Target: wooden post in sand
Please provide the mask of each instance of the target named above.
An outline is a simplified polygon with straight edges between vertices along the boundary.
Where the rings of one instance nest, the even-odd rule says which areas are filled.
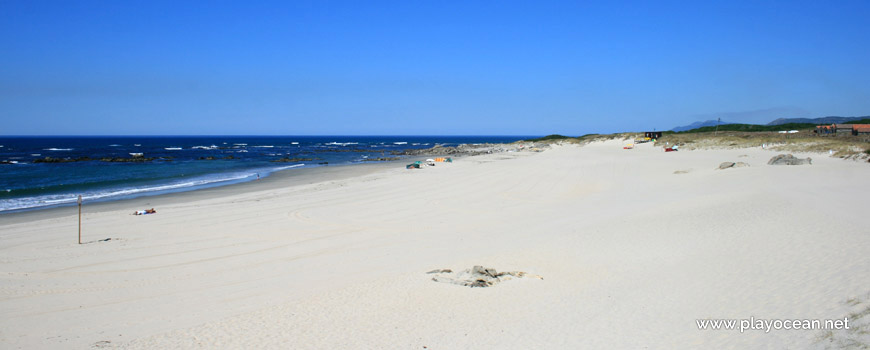
[[[78,206],[79,216],[78,214],[79,219],[78,230],[78,244],[81,244],[81,211],[82,201],[82,197],[83,196],[79,195],[77,200]]]

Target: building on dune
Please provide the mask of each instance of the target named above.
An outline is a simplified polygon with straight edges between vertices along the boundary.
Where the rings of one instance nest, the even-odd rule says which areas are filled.
[[[833,124],[829,125],[817,125],[814,131],[817,135],[870,135],[870,124]]]

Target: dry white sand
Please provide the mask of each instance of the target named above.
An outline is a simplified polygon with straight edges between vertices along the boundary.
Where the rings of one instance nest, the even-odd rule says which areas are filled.
[[[532,348],[779,348],[836,347],[861,334],[812,330],[698,330],[696,318],[829,319],[853,316],[852,325],[865,325],[870,303],[870,234],[867,223],[870,165],[813,155],[813,166],[766,166],[774,152],[756,149],[665,152],[648,144],[626,151],[615,141],[584,146],[558,146],[541,153],[508,153],[471,157],[425,169],[384,168],[354,177],[299,184],[289,180],[258,187],[242,186],[218,196],[176,195],[172,201],[153,196],[147,200],[159,213],[133,217],[134,202],[119,202],[84,216],[85,245],[76,244],[76,210],[69,208],[0,218],[0,348],[349,348],[442,349],[473,348],[523,349]],[[433,282],[426,271],[439,268],[466,269],[475,265],[530,272],[545,279],[513,279],[489,288],[472,288]],[[752,167],[715,170],[722,161],[747,161]]]

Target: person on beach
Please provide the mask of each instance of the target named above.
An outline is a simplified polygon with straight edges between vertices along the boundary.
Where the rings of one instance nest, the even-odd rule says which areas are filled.
[[[142,210],[134,212],[134,215],[140,215],[151,214],[156,213],[156,210],[153,208],[150,209]]]

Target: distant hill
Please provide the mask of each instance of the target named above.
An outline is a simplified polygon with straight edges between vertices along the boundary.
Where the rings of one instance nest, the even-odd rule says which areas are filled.
[[[844,117],[828,116],[830,117],[812,118],[780,118],[766,124],[770,126],[786,124],[793,123],[807,123],[819,125],[826,124],[840,124],[845,123],[851,121],[863,119],[870,118],[870,116],[856,117]]]
[[[792,123],[776,125],[765,125],[743,124],[735,124],[722,125],[719,126],[718,131],[730,131],[751,132],[774,131],[802,130],[809,129],[814,129],[817,124],[809,123]],[[704,127],[683,131],[684,133],[713,132],[717,128],[714,126],[706,126]]]
[[[711,126],[715,127],[717,124],[717,120],[708,120],[706,121],[701,121],[697,122],[684,126],[675,127],[670,131],[679,132],[684,131],[706,127]],[[722,121],[718,125],[735,124],[730,122]]]

